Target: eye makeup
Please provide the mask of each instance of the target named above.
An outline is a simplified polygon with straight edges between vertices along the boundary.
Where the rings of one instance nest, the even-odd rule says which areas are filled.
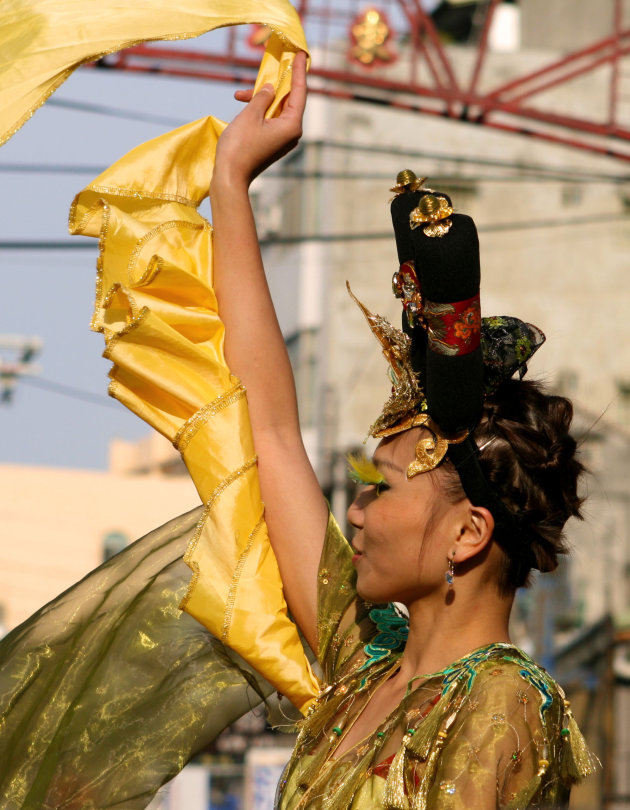
[[[372,460],[367,458],[364,454],[347,454],[348,472],[350,479],[363,486],[374,486],[381,488],[387,486],[385,477]]]

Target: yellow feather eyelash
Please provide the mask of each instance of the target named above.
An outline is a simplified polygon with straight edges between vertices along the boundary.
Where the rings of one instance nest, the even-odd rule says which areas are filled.
[[[381,472],[376,466],[373,461],[369,459],[363,454],[355,454],[349,453],[346,458],[348,466],[349,477],[354,481],[362,485],[377,485],[385,483],[385,478]]]

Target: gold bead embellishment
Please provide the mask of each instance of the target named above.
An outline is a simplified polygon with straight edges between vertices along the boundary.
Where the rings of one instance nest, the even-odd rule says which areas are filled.
[[[412,170],[406,169],[398,173],[395,186],[389,189],[397,195],[422,190],[431,191],[428,189],[423,189],[423,185],[427,178],[418,179],[417,175]]]
[[[409,217],[411,230],[413,230],[424,225],[423,233],[430,237],[442,237],[449,231],[452,225],[452,221],[448,217],[453,213],[453,209],[449,204],[445,197],[432,194],[425,194],[420,200],[417,207],[410,213]]]
[[[433,195],[428,194],[420,199],[417,210],[422,218],[422,221],[435,221],[440,219],[441,203],[442,198],[439,198]]]

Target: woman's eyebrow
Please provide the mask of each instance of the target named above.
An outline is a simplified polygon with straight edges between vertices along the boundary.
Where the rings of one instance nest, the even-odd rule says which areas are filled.
[[[375,457],[372,457],[372,461],[374,465],[378,468],[384,467],[400,473],[404,472],[401,468],[396,465],[388,460],[384,459],[379,459]]]

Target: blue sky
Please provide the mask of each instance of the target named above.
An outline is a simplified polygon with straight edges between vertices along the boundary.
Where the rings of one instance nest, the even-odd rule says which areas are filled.
[[[131,439],[147,434],[149,428],[106,395],[108,363],[101,358],[102,337],[88,330],[93,297],[96,241],[92,249],[47,250],[0,250],[0,335],[39,336],[44,348],[38,359],[42,380],[90,393],[97,401],[91,402],[47,390],[25,380],[19,384],[12,403],[0,405],[0,463],[105,469],[107,465],[107,446],[112,437]],[[52,98],[58,104],[47,103],[0,151],[0,242],[36,240],[78,240],[67,235],[67,214],[74,195],[108,165],[139,143],[188,121],[210,114],[229,120],[239,108],[229,85],[90,69],[78,70]],[[69,109],[58,102],[82,102],[173,120],[172,124],[141,122]],[[27,171],[19,169],[25,164],[73,168],[73,172]]]

